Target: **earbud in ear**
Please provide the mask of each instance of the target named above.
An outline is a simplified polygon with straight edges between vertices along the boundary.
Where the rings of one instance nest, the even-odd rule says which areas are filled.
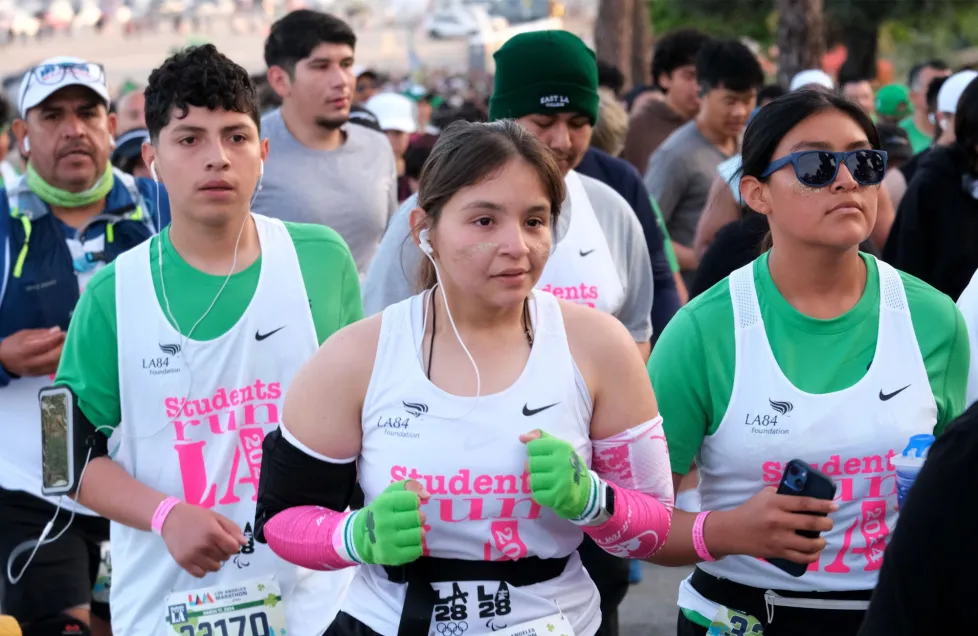
[[[25,136],[23,140],[23,148],[25,153],[29,153],[30,151],[30,146],[29,137]]]
[[[159,180],[156,168],[156,160],[154,159],[151,163],[150,168],[150,172],[154,182],[159,182]]]
[[[419,246],[423,253],[429,256],[433,255],[433,249],[430,242],[429,237],[429,230],[427,228],[420,230],[419,237]]]
[[[260,180],[263,176],[264,172],[264,161],[260,159],[260,170],[259,172]]]

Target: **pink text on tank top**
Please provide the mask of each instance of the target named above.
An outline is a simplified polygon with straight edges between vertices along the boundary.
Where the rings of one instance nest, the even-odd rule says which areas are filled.
[[[890,530],[886,523],[887,500],[894,498],[897,492],[895,470],[891,460],[898,453],[893,448],[884,455],[877,455],[843,458],[839,455],[833,455],[822,464],[809,464],[833,479],[837,485],[836,501],[841,505],[859,500],[860,510],[854,521],[847,527],[843,539],[843,544],[832,561],[826,565],[822,565],[822,555],[808,567],[808,571],[821,571],[836,574],[847,574],[852,569],[843,562],[848,552],[864,556],[866,563],[863,571],[875,571],[881,568],[888,535]],[[764,482],[775,485],[780,482],[783,466],[779,461],[769,461],[762,464]],[[853,536],[858,528],[863,539],[853,544]]]
[[[167,418],[171,420],[175,432],[174,447],[178,457],[186,502],[212,509],[216,504],[227,505],[241,501],[237,491],[239,485],[250,485],[250,499],[256,502],[265,431],[263,425],[279,425],[279,401],[282,396],[280,382],[266,383],[259,379],[252,385],[234,389],[220,388],[209,398],[187,400],[183,397],[169,397],[164,400]],[[198,438],[230,434],[238,437],[229,472],[225,475],[206,475],[205,454],[207,450],[207,439]],[[219,485],[224,486],[218,494]]]
[[[557,298],[594,308],[599,297],[599,291],[597,286],[589,286],[583,283],[578,286],[553,286],[549,283],[539,289],[542,291],[551,293]]]
[[[528,548],[520,536],[519,525],[521,521],[531,521],[539,518],[542,508],[532,498],[529,483],[529,473],[525,471],[519,476],[511,474],[474,474],[468,469],[461,469],[452,475],[426,475],[413,468],[402,466],[391,466],[391,483],[407,479],[418,480],[432,496],[424,506],[426,516],[435,516],[443,523],[490,521],[489,540],[483,545],[483,559],[500,561],[520,559],[528,555]],[[425,556],[430,554],[426,543],[423,548]],[[426,533],[431,532],[431,526],[425,525]],[[460,495],[473,495],[466,498]]]

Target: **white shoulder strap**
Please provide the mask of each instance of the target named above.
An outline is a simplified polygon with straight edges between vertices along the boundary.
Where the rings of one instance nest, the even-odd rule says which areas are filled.
[[[752,261],[732,273],[729,277],[729,284],[733,309],[735,325],[735,329],[746,329],[752,327],[761,321],[761,316],[755,288],[753,270],[754,262]]]
[[[898,271],[888,264],[873,257],[872,257],[877,264],[880,282],[881,303],[887,308],[902,312],[910,312],[902,279]]]

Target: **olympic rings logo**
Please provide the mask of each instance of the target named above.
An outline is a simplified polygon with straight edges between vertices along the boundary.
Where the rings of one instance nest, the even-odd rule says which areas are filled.
[[[461,636],[468,628],[467,621],[460,621],[458,622],[442,622],[437,624],[436,629],[441,636]]]

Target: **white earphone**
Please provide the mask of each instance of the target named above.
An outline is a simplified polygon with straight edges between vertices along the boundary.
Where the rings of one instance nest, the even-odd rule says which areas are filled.
[[[429,237],[429,231],[426,227],[420,231],[419,236],[419,246],[423,253],[429,256],[433,255],[433,249],[430,242]]]
[[[151,162],[150,169],[151,175],[154,181],[158,183],[159,180],[156,168],[156,161],[155,159]]]
[[[23,140],[23,148],[25,153],[29,153],[30,151],[30,146],[29,137],[25,136]]]

